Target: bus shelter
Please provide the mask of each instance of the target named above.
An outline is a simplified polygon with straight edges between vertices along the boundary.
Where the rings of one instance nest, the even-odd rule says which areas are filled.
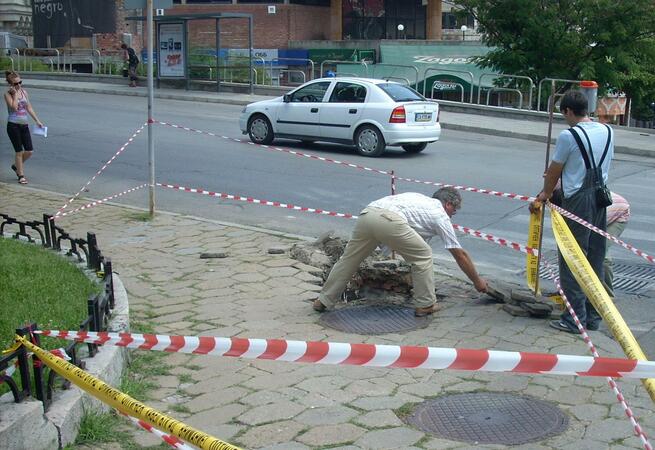
[[[155,45],[153,50],[156,52],[157,64],[156,78],[158,87],[161,80],[184,80],[188,91],[190,78],[189,51],[188,39],[189,33],[189,21],[214,19],[215,23],[215,36],[216,56],[215,60],[216,80],[216,89],[219,93],[221,84],[219,56],[221,52],[220,31],[221,20],[228,19],[248,19],[248,53],[249,93],[254,94],[253,73],[253,14],[241,13],[215,13],[213,14],[191,14],[164,16],[154,16],[155,30]],[[127,20],[146,21],[146,16],[128,17]]]

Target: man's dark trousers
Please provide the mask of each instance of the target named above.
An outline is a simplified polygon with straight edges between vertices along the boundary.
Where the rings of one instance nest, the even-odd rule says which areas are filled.
[[[582,290],[560,253],[559,260],[560,281],[564,292],[582,325],[587,328],[596,329],[602,319]],[[572,213],[602,230],[606,230],[606,208],[598,208],[596,202],[595,187],[591,186],[586,181],[581,189],[568,199],[564,199],[562,207]],[[567,224],[581,249],[585,254],[592,268],[600,280],[604,280],[603,265],[605,253],[605,237],[574,221],[566,219]],[[565,311],[560,318],[573,330],[577,330],[575,323],[569,312]]]

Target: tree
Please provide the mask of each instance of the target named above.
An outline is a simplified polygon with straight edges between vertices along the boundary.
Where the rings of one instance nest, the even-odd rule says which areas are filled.
[[[457,0],[452,3],[460,7],[463,14],[471,14],[477,19],[483,42],[493,49],[488,54],[477,59],[478,64],[509,74],[526,75],[537,81],[544,78],[585,79],[597,81],[601,91],[614,90],[624,91],[639,107],[646,102],[655,101],[655,2],[651,0],[618,1],[614,0]]]

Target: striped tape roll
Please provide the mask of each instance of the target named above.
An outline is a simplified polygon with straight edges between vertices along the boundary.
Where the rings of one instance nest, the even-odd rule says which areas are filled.
[[[351,365],[373,367],[439,369],[546,374],[635,378],[647,378],[655,375],[655,362],[623,359],[540,353],[410,346],[341,343],[264,339],[231,338],[202,336],[198,337],[122,333],[46,330],[40,331],[43,335],[81,342],[102,345],[112,345],[136,349],[211,355],[305,363]]]
[[[538,250],[530,247],[485,233],[481,232],[481,231],[462,226],[461,225],[453,224],[453,228],[463,233],[489,241],[505,247],[531,255],[538,255]]]

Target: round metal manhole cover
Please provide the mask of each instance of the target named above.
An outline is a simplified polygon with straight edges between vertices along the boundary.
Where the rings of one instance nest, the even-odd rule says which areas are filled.
[[[357,334],[376,335],[403,332],[422,328],[428,325],[431,320],[431,316],[419,317],[414,317],[414,309],[388,305],[379,306],[363,306],[341,309],[322,314],[319,324],[345,332]]]
[[[510,395],[498,393],[465,393],[445,396],[424,402],[406,419],[408,423],[424,432],[448,439],[470,443],[516,445],[532,442],[562,433],[568,428],[569,417],[553,404],[527,396]]]

